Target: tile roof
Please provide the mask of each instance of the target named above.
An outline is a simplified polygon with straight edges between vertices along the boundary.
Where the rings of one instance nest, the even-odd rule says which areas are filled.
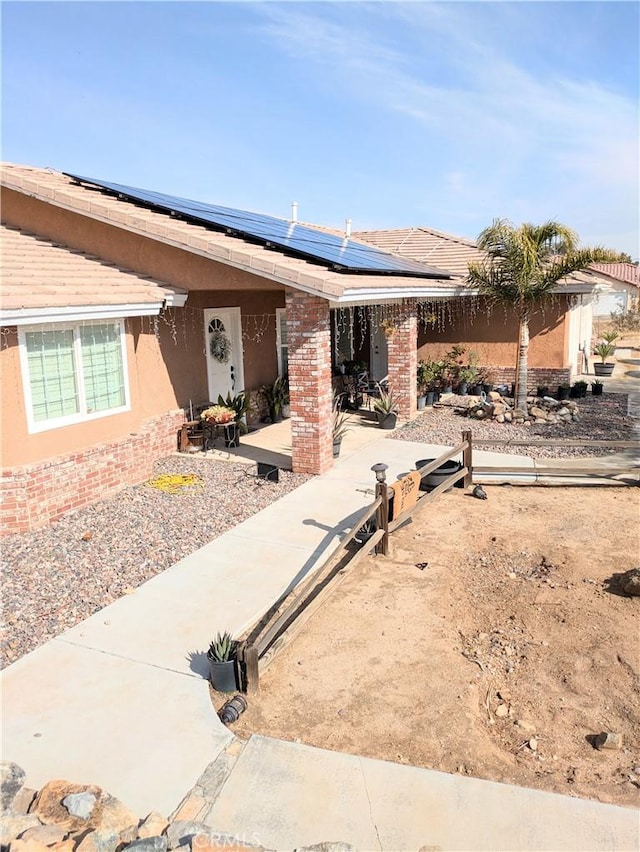
[[[459,275],[466,276],[469,262],[481,262],[485,257],[485,253],[480,250],[475,242],[469,239],[452,235],[422,226],[408,228],[373,231],[360,231],[355,234],[358,238],[388,251],[451,270]],[[595,264],[587,269],[573,273],[562,280],[558,287],[565,292],[589,292],[602,280],[597,277],[594,270],[613,265],[607,264]],[[631,264],[616,264],[612,266],[634,266]]]
[[[124,314],[159,312],[166,300],[172,301],[177,291],[156,281],[122,269],[83,252],[71,249],[20,229],[1,225],[0,230],[0,249],[2,260],[2,288],[0,294],[0,317],[6,321],[11,314],[42,309],[88,308],[102,306],[129,306]]]
[[[631,284],[640,288],[640,267],[635,264],[627,262],[620,262],[618,263],[597,263],[591,264],[589,268],[603,274],[622,282]]]
[[[472,240],[448,234],[421,226],[410,228],[355,232],[355,237],[390,252],[450,270],[460,275],[467,275],[469,262],[483,260],[483,254]]]
[[[227,264],[295,288],[304,290],[336,302],[377,301],[411,296],[426,298],[460,292],[462,280],[438,279],[426,280],[401,276],[395,277],[371,274],[347,274],[331,271],[321,265],[286,255],[279,250],[252,244],[240,238],[231,236],[139,206],[76,183],[62,173],[43,169],[3,163],[1,178],[3,186],[52,204],[147,237],[188,250],[212,260]]]

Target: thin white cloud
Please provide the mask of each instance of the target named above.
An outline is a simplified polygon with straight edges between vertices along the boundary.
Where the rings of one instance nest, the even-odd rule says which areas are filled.
[[[378,110],[401,114],[415,121],[417,133],[423,133],[431,157],[442,162],[442,173],[451,173],[452,155],[466,176],[460,186],[444,175],[440,186],[453,195],[451,203],[479,201],[489,192],[497,200],[510,198],[510,206],[519,206],[514,197],[523,195],[531,176],[538,192],[543,185],[561,195],[574,185],[579,196],[587,185],[595,192],[615,194],[619,201],[618,218],[634,221],[638,181],[638,108],[635,102],[591,79],[575,79],[552,72],[534,72],[506,56],[501,47],[502,32],[490,40],[475,35],[476,22],[468,9],[457,4],[409,3],[343,5],[264,7],[267,16],[266,33],[288,54],[321,67],[325,86],[342,87],[343,97],[365,100]],[[431,44],[448,63],[444,73],[425,80],[411,56],[422,39],[426,51]],[[399,25],[410,28],[411,39],[393,42],[393,29]],[[521,11],[510,6],[511,26],[522,25]],[[539,207],[533,190],[529,207]],[[477,190],[469,189],[475,180]]]

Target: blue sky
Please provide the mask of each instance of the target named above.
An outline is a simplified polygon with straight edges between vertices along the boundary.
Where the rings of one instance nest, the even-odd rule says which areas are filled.
[[[294,198],[302,220],[340,227],[351,217],[354,230],[422,225],[472,238],[495,217],[538,222],[554,217],[577,230],[583,244],[603,244],[639,257],[639,5],[634,2],[237,2],[3,2],[2,7],[2,159],[52,168],[288,218]]]

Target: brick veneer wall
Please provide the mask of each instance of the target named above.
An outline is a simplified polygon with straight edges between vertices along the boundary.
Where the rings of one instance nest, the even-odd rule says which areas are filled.
[[[286,311],[292,441],[292,467],[294,472],[320,474],[333,467],[332,442],[332,387],[329,307],[326,300],[302,292],[287,290],[286,295]]]
[[[571,377],[571,369],[568,367],[563,369],[531,368],[528,369],[528,391],[535,391],[538,386],[548,386],[551,391],[560,384],[565,383],[570,383]],[[511,367],[482,367],[492,375],[492,381],[494,385],[511,384],[515,381],[515,368]]]
[[[397,402],[398,408],[398,416],[403,419],[411,419],[416,415],[417,407],[417,387],[416,383],[417,371],[417,315],[415,309],[408,306],[406,313],[399,317],[394,318],[394,331],[387,336],[388,356],[388,369],[389,387]]]
[[[74,453],[56,457],[42,462],[3,470],[0,488],[0,535],[26,532],[45,526],[68,512],[83,508],[113,494],[125,486],[140,483],[150,476],[154,461],[177,451],[177,431],[184,420],[184,414],[180,409],[145,422],[139,431],[116,441],[102,444]]]

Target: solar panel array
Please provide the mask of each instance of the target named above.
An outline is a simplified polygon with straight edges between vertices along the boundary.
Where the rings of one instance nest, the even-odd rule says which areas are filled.
[[[74,180],[100,188],[119,197],[174,216],[262,245],[276,248],[287,254],[325,265],[336,271],[348,273],[370,273],[427,278],[449,277],[446,272],[409,259],[396,257],[378,249],[307,226],[270,216],[186,199],[101,180],[65,173]]]

